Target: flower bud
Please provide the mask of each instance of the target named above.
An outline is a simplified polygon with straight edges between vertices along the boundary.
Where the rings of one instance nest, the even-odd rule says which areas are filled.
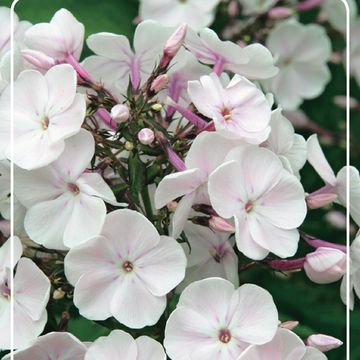
[[[156,93],[157,93],[166,87],[169,81],[168,75],[166,74],[162,74],[155,78],[151,85],[151,90]]]
[[[175,212],[178,205],[178,202],[174,201],[170,201],[167,205],[168,210],[173,213]]]
[[[291,320],[293,321],[287,321],[280,323],[279,327],[290,330],[292,330],[299,325],[299,322],[297,321]]]
[[[111,110],[111,114],[110,114],[112,119],[117,122],[120,123],[126,122],[129,119],[130,115],[129,109],[126,105],[120,104],[116,104]]]
[[[130,141],[126,141],[125,144],[125,150],[130,151],[134,149],[134,144],[131,142]]]
[[[332,193],[319,193],[317,194],[309,194],[306,198],[307,205],[309,209],[317,209],[325,206],[330,204],[337,199],[337,195]]]
[[[160,66],[162,68],[164,68],[168,66],[170,62],[175,56],[183,44],[187,31],[187,24],[183,24],[175,30],[175,31],[166,42],[163,53],[163,58],[161,59]]]
[[[154,104],[150,107],[155,111],[157,111],[157,112],[162,110],[163,108],[162,104],[158,103]]]
[[[65,297],[65,292],[60,288],[56,289],[53,293],[53,299],[56,300],[60,300]]]
[[[316,251],[306,255],[304,266],[305,271],[310,280],[316,283],[321,284],[325,284],[335,282],[339,280],[344,274],[346,270],[346,254],[340,250],[326,247],[318,247]]]
[[[346,109],[347,105],[347,101],[346,96],[345,96],[337,95],[339,96],[335,96],[333,99],[334,104],[341,108]],[[349,105],[350,109],[355,109],[360,107],[360,104],[355,98],[351,97],[349,99]]]
[[[54,66],[57,62],[51,57],[50,57],[43,53],[35,50],[27,49],[25,49],[21,51],[21,52],[24,59],[31,64],[40,69],[47,70]]]
[[[313,347],[321,351],[321,352],[325,352],[340,347],[343,343],[342,341],[334,337],[322,334],[316,334],[309,336],[305,341],[306,345]]]
[[[279,6],[280,7],[275,7],[271,9],[268,13],[269,18],[274,19],[281,19],[289,17],[292,15],[293,15],[293,10],[287,7]]]
[[[147,128],[144,128],[140,130],[137,136],[141,144],[145,145],[149,145],[154,141],[155,137],[154,133],[151,129]]]
[[[216,231],[234,233],[235,231],[235,227],[227,221],[224,219],[218,216],[212,216],[209,221],[209,224],[210,228]]]

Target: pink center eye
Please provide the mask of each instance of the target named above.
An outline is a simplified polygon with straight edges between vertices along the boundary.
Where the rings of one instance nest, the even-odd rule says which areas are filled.
[[[134,267],[132,263],[129,261],[125,261],[122,266],[123,268],[126,272],[130,272],[132,271]]]
[[[219,339],[221,342],[226,344],[230,342],[232,337],[230,331],[226,329],[222,329],[224,330],[220,330],[219,335]]]

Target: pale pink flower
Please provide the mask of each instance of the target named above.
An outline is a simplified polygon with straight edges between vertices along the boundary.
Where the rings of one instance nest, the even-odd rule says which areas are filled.
[[[279,328],[274,338],[268,343],[261,345],[254,345],[245,350],[243,354],[237,360],[325,360],[328,358],[318,350],[314,348],[305,346],[302,340],[294,333],[290,330]]]
[[[346,207],[347,205],[346,199],[347,181],[347,170],[349,171],[350,195],[350,213],[354,221],[359,225],[360,223],[360,178],[358,170],[354,167],[350,165],[349,169],[345,166],[340,169],[336,176],[325,156],[321,148],[317,135],[315,134],[309,137],[307,141],[308,161],[323,180],[326,185],[322,188],[311,194],[333,194],[337,195],[337,200],[342,206]]]
[[[277,154],[282,162],[285,168],[295,175],[300,178],[299,172],[305,164],[307,159],[307,148],[305,139],[300,135],[295,133],[294,128],[290,121],[286,117],[282,115],[282,110],[279,108],[272,112],[270,124],[271,130],[269,137],[262,145]]]
[[[217,5],[220,3],[220,0],[189,0],[185,1],[171,0],[141,0],[139,13],[141,18],[155,20],[166,26],[177,26],[186,23],[192,28],[196,30],[199,30],[209,25],[213,22]]]
[[[66,249],[78,245],[99,234],[105,220],[106,208],[104,201],[116,205],[125,205],[116,203],[115,196],[110,188],[98,173],[85,172],[94,154],[95,148],[95,141],[90,133],[82,129],[79,134],[67,140],[64,152],[55,162],[48,166],[37,170],[27,171],[16,167],[15,186],[15,193],[20,202],[27,208],[24,224],[29,237],[36,242],[52,249]]]
[[[192,283],[182,292],[177,307],[170,316],[166,324],[164,345],[168,355],[173,360],[202,359],[237,360],[240,354],[251,344],[263,344],[271,340],[275,335],[278,324],[278,314],[271,295],[265,290],[255,285],[246,284],[235,290],[233,283],[219,278],[210,278]]]
[[[195,281],[211,277],[219,277],[229,280],[235,287],[239,287],[238,264],[238,258],[233,249],[234,241],[229,238],[229,233],[215,233],[207,227],[196,225],[188,222],[184,230],[187,239],[189,244],[184,243],[183,248],[187,256],[187,268],[184,281],[178,286],[177,291],[181,291],[189,284]]]
[[[61,359],[62,360],[84,360],[85,353],[87,349],[86,346],[70,333],[64,332],[51,332],[35,340],[31,345],[24,349],[19,350],[14,353],[14,360],[55,360]],[[10,355],[6,355],[3,360],[10,360]]]
[[[182,281],[184,277],[186,264],[186,257],[180,245],[172,238],[159,235],[155,227],[140,213],[130,210],[117,210],[108,214],[103,228],[99,236],[95,237],[84,245],[71,249],[65,259],[65,274],[70,283],[75,286],[74,297],[74,303],[84,317],[94,320],[104,320],[113,316],[121,323],[132,328],[140,328],[157,323],[166,306],[166,295]]]
[[[47,313],[46,308],[50,292],[50,282],[46,276],[37,266],[33,261],[27,258],[21,258],[22,252],[22,246],[20,240],[15,236],[13,240],[14,246],[14,263],[17,264],[14,279],[14,289],[11,289],[10,283],[13,270],[10,263],[10,254],[11,243],[10,238],[0,249],[0,349],[5,350],[11,348],[10,327],[11,297],[14,297],[14,348],[21,348],[26,346],[39,335],[43,330],[47,321]]]
[[[321,8],[322,12],[325,16],[326,19],[330,24],[333,28],[339,31],[345,35],[346,31],[346,22],[347,24],[346,15],[347,10],[344,3],[340,0],[323,0]],[[346,0],[349,7],[349,16],[351,25],[356,21],[357,15],[357,5],[356,0]]]
[[[311,99],[320,95],[329,81],[331,77],[327,64],[331,54],[331,43],[326,34],[325,29],[318,25],[314,24],[305,25],[295,21],[284,21],[275,26],[270,32],[266,44],[276,59],[276,64],[280,70],[275,77],[262,82],[268,92],[273,93],[278,104],[286,110],[295,110],[300,106],[304,99]]]
[[[235,219],[236,241],[238,249],[248,257],[255,260],[264,259],[270,251],[280,257],[289,257],[294,255],[297,251],[299,236],[297,228],[302,224],[307,212],[304,191],[300,182],[295,176],[286,171],[278,157],[269,150],[252,146],[237,148],[231,151],[226,158],[226,163],[216,169],[209,177],[209,193],[212,206],[219,215],[226,219]]]
[[[315,250],[317,251],[307,254],[305,258],[304,269],[307,275],[311,281],[321,284],[325,284],[335,282],[341,279],[345,273],[346,269],[346,254],[340,250],[331,248],[324,247],[320,247]]]
[[[266,140],[270,132],[271,107],[265,95],[252,83],[245,78],[236,74],[225,89],[216,74],[213,73],[208,76],[202,76],[199,81],[190,81],[188,84],[188,92],[192,101],[200,113],[213,120],[217,131],[227,137],[235,139],[243,139],[249,143],[258,144]]]
[[[29,70],[22,72],[14,84],[14,143],[13,160],[16,165],[28,170],[42,167],[49,164],[60,156],[64,149],[65,144],[64,140],[79,132],[85,116],[86,106],[84,96],[76,93],[76,73],[70,65],[63,64],[53,67],[44,75],[37,71]],[[3,128],[9,127],[10,111],[10,87],[3,94],[1,101],[5,108],[4,115],[0,115],[1,127]],[[11,130],[8,128],[8,135]],[[11,152],[7,148],[7,153]]]
[[[194,31],[189,28],[185,42],[186,48],[192,52],[202,63],[214,65],[213,71],[219,75],[224,71],[227,70],[237,74],[242,75],[249,79],[265,79],[270,78],[277,74],[278,70],[274,65],[274,60],[269,50],[261,44],[253,44],[243,47],[230,41],[224,41],[220,40],[216,32],[208,28],[206,28],[200,31],[199,35]]]
[[[129,77],[133,87],[137,88],[145,82],[149,77],[155,66],[159,64],[166,41],[172,32],[173,28],[164,27],[153,21],[144,21],[139,24],[135,31],[132,50],[128,39],[123,35],[119,35],[105,32],[91,35],[87,40],[87,44],[92,51],[96,54],[85,59],[84,64],[84,68],[96,79],[102,82],[119,96],[126,93],[129,82]]]
[[[236,145],[232,142],[216,133],[204,132],[196,137],[189,151],[185,160],[186,170],[178,172],[165,176],[160,182],[155,193],[155,208],[160,209],[179,197],[183,196],[176,208],[172,221],[172,236],[176,238],[180,235],[191,211],[192,205],[196,203],[202,203],[209,204],[209,198],[207,190],[207,180],[211,172],[221,165],[226,155]]]
[[[34,25],[27,30],[25,36],[25,43],[28,49],[40,52],[53,59],[58,63],[67,62],[68,57],[74,57],[77,61],[80,57],[83,46],[84,36],[84,27],[67,9],[60,9],[55,14],[49,23],[41,23]]]
[[[121,330],[114,330],[106,337],[100,337],[92,344],[90,346],[86,353],[84,360],[110,360],[108,359],[117,360],[166,360],[166,355],[160,343],[147,336],[140,336],[135,339],[129,334]]]

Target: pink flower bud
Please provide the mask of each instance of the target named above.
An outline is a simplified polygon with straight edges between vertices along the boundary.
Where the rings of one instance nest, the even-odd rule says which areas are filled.
[[[175,212],[178,206],[178,202],[174,201],[170,201],[167,205],[168,210],[173,213]]]
[[[212,216],[209,221],[209,225],[211,228],[212,229],[216,231],[234,233],[235,231],[235,227],[227,221],[224,219],[218,216]]]
[[[338,95],[333,98],[334,104],[335,104],[341,108],[346,109],[347,105],[346,96]],[[360,108],[360,103],[354,98],[350,97],[349,101],[349,105],[350,109],[353,109]]]
[[[339,250],[331,248],[325,247],[318,247],[316,251],[306,255],[304,266],[305,271],[310,280],[316,283],[321,284],[325,284],[335,282],[339,280],[344,274],[346,270],[346,254]]]
[[[228,6],[228,13],[230,17],[234,17],[237,16],[238,12],[239,12],[239,8],[237,0],[231,0]]]
[[[307,205],[309,209],[317,209],[325,206],[330,204],[337,199],[337,195],[332,193],[319,193],[317,194],[309,194],[306,198]]]
[[[111,110],[111,118],[117,122],[120,123],[125,122],[129,119],[130,115],[129,109],[126,105],[120,104],[116,104]]]
[[[154,133],[151,129],[147,128],[144,128],[140,130],[137,136],[141,144],[145,145],[149,145],[154,141],[155,137]]]
[[[299,325],[299,322],[297,321],[287,321],[283,322],[278,326],[285,329],[292,330]]]
[[[47,70],[49,69],[57,63],[54,59],[39,51],[29,49],[25,49],[21,51],[21,52],[24,59],[31,64],[40,69]]]
[[[164,75],[159,75],[159,76],[155,78],[151,85],[151,90],[155,92],[156,93],[160,91],[166,87],[169,81],[168,75],[166,74],[162,74]]]
[[[343,343],[342,341],[334,337],[322,334],[316,334],[309,336],[305,341],[306,345],[313,347],[321,351],[321,352],[325,352],[340,347]]]
[[[162,58],[160,63],[160,67],[163,68],[167,67],[170,62],[175,56],[180,49],[183,44],[187,31],[187,24],[183,24],[175,30],[175,31],[166,42],[163,53],[163,58]]]
[[[272,19],[281,19],[286,18],[292,15],[293,15],[293,10],[287,7],[279,6],[280,7],[275,7],[271,9],[268,13],[268,16]]]

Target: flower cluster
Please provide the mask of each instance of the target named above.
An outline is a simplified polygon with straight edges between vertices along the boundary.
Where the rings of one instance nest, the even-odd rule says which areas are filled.
[[[6,241],[0,249],[0,350],[10,350],[10,299],[14,297],[15,337],[15,359],[122,360],[200,360],[204,359],[241,360],[281,359],[302,360],[326,359],[324,352],[340,346],[342,342],[328,335],[312,334],[304,340],[296,334],[295,325],[280,316],[270,291],[242,278],[243,272],[251,267],[289,274],[302,269],[311,282],[326,284],[343,279],[340,292],[345,303],[349,291],[352,309],[355,301],[353,291],[360,297],[360,235],[351,245],[351,289],[346,288],[346,245],[318,239],[304,231],[304,225],[315,209],[326,209],[334,204],[341,213],[348,205],[353,222],[360,227],[360,178],[357,168],[344,166],[335,175],[321,147],[321,127],[307,126],[312,132],[296,133],[294,126],[300,104],[321,95],[332,77],[328,64],[334,53],[324,25],[300,23],[295,14],[313,6],[304,0],[292,8],[276,6],[276,1],[203,1],[140,0],[140,18],[131,45],[126,35],[103,32],[90,35],[85,42],[93,54],[83,59],[84,27],[66,8],[57,11],[49,23],[32,24],[15,19],[16,61],[13,109],[10,102],[8,33],[0,36],[0,194],[1,234],[4,239],[9,237],[9,220],[14,221],[15,237]],[[83,343],[71,333],[71,317],[80,317],[107,330],[92,343]],[[226,11],[231,21],[221,37],[210,28],[217,11],[223,11],[224,3],[229,3]],[[310,164],[325,185],[314,190],[302,178],[302,169]],[[331,25],[333,21],[331,0],[322,2],[322,11]],[[14,165],[14,194],[10,193],[10,160]],[[0,8],[0,20],[9,21],[10,9]],[[57,305],[62,309],[59,317],[46,318]],[[359,80],[359,62],[358,58],[350,69]],[[10,265],[10,243],[14,244],[15,268]],[[351,203],[347,204],[347,174],[349,174]],[[11,112],[13,116],[14,145],[10,141]],[[265,32],[257,28],[264,17],[268,28]],[[358,57],[358,43],[354,41],[351,56]],[[343,34],[342,24],[332,24],[338,33]],[[14,202],[15,218],[11,219],[10,200]],[[358,24],[354,21],[351,32],[358,34]]]

